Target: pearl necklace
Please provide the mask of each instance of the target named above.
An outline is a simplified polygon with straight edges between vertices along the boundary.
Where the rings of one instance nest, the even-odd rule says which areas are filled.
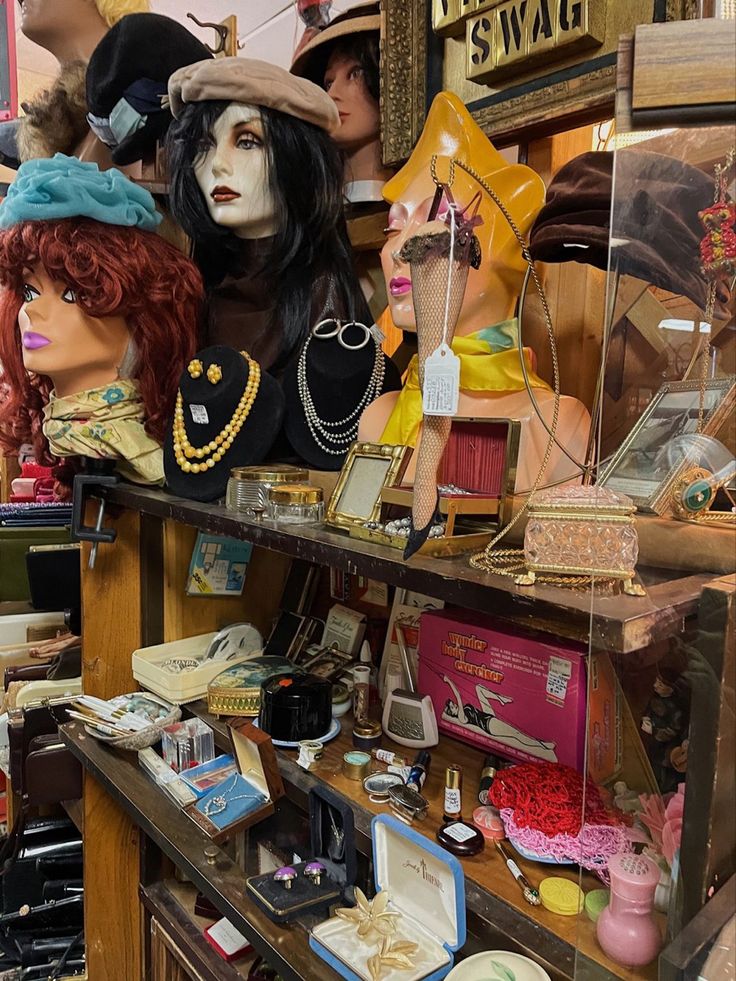
[[[259,364],[249,356],[247,352],[241,352],[248,364],[249,372],[246,387],[233,416],[230,421],[212,441],[202,447],[197,448],[190,446],[185,427],[183,399],[180,388],[177,393],[173,427],[173,448],[176,461],[182,471],[196,473],[203,472],[214,467],[222,458],[232,444],[248,416],[259,391],[261,372]],[[190,462],[194,459],[202,462]]]
[[[383,352],[379,344],[375,344],[375,358],[372,373],[366,390],[358,404],[349,415],[339,421],[329,421],[321,419],[317,414],[307,380],[307,353],[312,338],[311,334],[305,342],[299,357],[297,372],[298,393],[304,409],[305,417],[311,436],[318,447],[328,454],[336,456],[343,456],[357,436],[360,415],[365,407],[380,395],[383,385],[385,370],[385,361]]]

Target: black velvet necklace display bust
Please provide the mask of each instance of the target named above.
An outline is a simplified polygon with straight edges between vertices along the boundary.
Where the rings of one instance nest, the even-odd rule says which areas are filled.
[[[347,418],[359,404],[369,386],[376,356],[376,346],[372,338],[360,350],[350,350],[343,347],[336,336],[325,340],[312,336],[307,351],[306,366],[307,382],[316,413],[324,422],[334,422]],[[299,391],[298,378],[299,355],[295,355],[285,368],[282,383],[285,400],[284,431],[290,445],[299,458],[315,469],[327,471],[340,470],[350,444],[339,454],[327,453],[316,441],[310,430]],[[384,377],[381,389],[375,396],[401,388],[400,373],[389,357],[384,357]],[[343,338],[348,345],[357,345],[364,337],[363,329],[352,326],[345,331]],[[358,421],[360,412],[348,423],[338,428],[342,433]],[[319,434],[320,442],[332,447],[331,443]],[[326,325],[325,332],[329,332],[331,325]]]
[[[167,486],[175,494],[193,500],[212,501],[224,496],[231,468],[263,462],[273,444],[281,426],[284,414],[284,399],[279,383],[262,370],[258,393],[247,417],[230,447],[213,467],[197,473],[184,472],[177,463],[173,447],[173,421],[169,426],[164,447],[164,468]],[[203,447],[214,440],[232,419],[248,382],[250,368],[244,357],[235,349],[217,345],[197,353],[196,357],[202,364],[202,374],[193,379],[186,368],[182,374],[179,385],[184,404],[184,423],[188,440],[192,447]],[[207,379],[207,368],[213,364],[219,365],[222,373],[222,379],[214,385]],[[199,459],[191,458],[190,463],[199,463]]]

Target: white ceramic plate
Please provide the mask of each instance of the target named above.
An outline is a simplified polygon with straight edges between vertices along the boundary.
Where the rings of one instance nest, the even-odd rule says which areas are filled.
[[[483,952],[473,955],[456,965],[446,977],[446,981],[551,981],[549,974],[532,960],[522,955],[505,951],[498,950]]]
[[[333,718],[329,729],[326,734],[309,741],[319,742],[323,744],[332,740],[341,732],[341,722],[337,719]],[[272,739],[273,745],[279,748],[299,749],[299,741],[283,741]],[[253,719],[253,725],[259,729],[258,719]]]

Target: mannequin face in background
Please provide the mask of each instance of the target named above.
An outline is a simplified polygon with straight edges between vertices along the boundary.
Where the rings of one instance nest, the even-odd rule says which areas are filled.
[[[59,40],[65,36],[100,28],[104,34],[107,27],[99,12],[94,0],[19,0],[21,7],[21,16],[20,25],[22,33],[31,40],[54,53]]]
[[[339,128],[333,135],[333,139],[342,150],[351,150],[379,140],[380,130],[380,118],[379,105],[373,98],[366,83],[364,70],[356,58],[334,51],[329,59],[325,72],[323,86],[335,103],[339,112],[341,124]]]
[[[263,238],[274,234],[276,229],[275,205],[268,178],[268,155],[264,140],[264,126],[258,107],[232,102],[217,120],[210,135],[210,143],[195,161],[195,175],[213,221],[242,238]]]
[[[37,265],[26,272],[24,280],[24,302],[19,314],[18,323],[23,351],[23,362],[27,371],[47,376],[51,379],[57,396],[64,397],[104,385],[116,380],[130,342],[130,333],[124,317],[115,315],[99,318],[88,315],[77,302],[75,293],[67,284],[51,278],[42,266]]]

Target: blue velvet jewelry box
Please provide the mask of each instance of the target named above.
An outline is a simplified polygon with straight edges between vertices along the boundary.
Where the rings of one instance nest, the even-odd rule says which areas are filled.
[[[185,809],[189,817],[217,843],[237,832],[248,828],[274,813],[277,801],[284,793],[283,782],[279,771],[276,753],[269,735],[253,726],[251,722],[245,720],[227,725],[238,770],[228,776]]]
[[[376,891],[389,891],[388,911],[399,912],[395,933],[389,938],[392,943],[412,942],[418,945],[410,968],[386,967],[382,977],[383,981],[438,981],[446,976],[453,966],[455,952],[464,944],[466,935],[466,913],[463,869],[457,859],[432,841],[391,816],[379,815],[371,821]],[[368,961],[380,951],[384,939],[374,931],[362,938],[358,935],[357,924],[335,916],[315,926],[310,933],[310,947],[348,981],[371,981]]]

